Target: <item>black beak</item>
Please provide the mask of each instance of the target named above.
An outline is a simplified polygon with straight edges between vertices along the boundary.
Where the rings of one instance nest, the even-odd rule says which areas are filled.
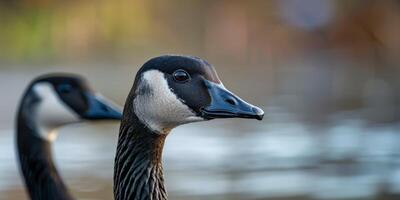
[[[122,118],[122,113],[121,108],[118,108],[118,106],[116,106],[110,101],[99,95],[90,94],[86,94],[88,101],[88,109],[85,113],[84,112],[82,117],[85,119],[89,119],[93,120],[94,119],[110,119],[121,120]]]
[[[232,93],[222,86],[207,80],[205,80],[205,84],[208,90],[211,97],[211,102],[208,106],[201,109],[201,114],[205,119],[224,118],[251,118],[255,119],[262,120],[265,112],[261,109],[246,102],[237,96]]]

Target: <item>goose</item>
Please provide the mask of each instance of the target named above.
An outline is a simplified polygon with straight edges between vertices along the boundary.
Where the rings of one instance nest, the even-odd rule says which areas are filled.
[[[206,61],[198,57],[174,55],[165,55],[150,59],[137,72],[133,85],[125,103],[118,139],[114,165],[114,199],[119,200],[167,200],[167,193],[164,183],[162,160],[162,153],[165,140],[173,128],[184,124],[220,118],[249,118],[262,120],[264,113],[261,109],[246,102],[225,88],[218,76],[213,66]]]
[[[16,143],[20,167],[29,195],[32,200],[68,200],[73,199],[56,168],[52,158],[51,144],[56,136],[57,130],[60,126],[85,120],[94,120],[109,119],[120,120],[122,116],[121,109],[92,90],[86,80],[82,77],[72,74],[47,74],[34,79],[28,86],[20,102],[16,120]]]

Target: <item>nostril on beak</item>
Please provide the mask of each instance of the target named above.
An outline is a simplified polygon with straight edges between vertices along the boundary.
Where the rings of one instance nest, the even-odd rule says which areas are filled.
[[[228,98],[224,100],[226,101],[224,102],[228,102],[226,103],[230,104],[234,106],[237,105],[236,100],[235,100],[232,98]]]
[[[103,111],[107,112],[108,110],[108,108],[106,106],[102,105],[101,108]]]

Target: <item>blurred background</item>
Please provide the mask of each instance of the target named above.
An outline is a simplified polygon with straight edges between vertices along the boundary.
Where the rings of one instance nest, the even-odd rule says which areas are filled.
[[[0,2],[0,199],[27,199],[15,158],[14,135],[14,120],[16,107],[23,90],[32,78],[46,72],[72,72],[84,75],[100,93],[123,105],[137,70],[149,58],[163,54],[198,55],[213,64],[227,87],[248,101],[264,108],[266,115],[263,121],[247,120],[221,120],[187,125],[177,128],[167,139],[164,154],[166,181],[170,199],[198,200],[203,199],[234,200],[367,199],[400,199],[400,0],[353,0],[349,1],[331,0],[227,1],[183,0],[114,1],[64,0],[15,0]],[[118,123],[81,123],[62,128],[54,147],[56,163],[69,187],[78,199],[112,199],[112,175]]]

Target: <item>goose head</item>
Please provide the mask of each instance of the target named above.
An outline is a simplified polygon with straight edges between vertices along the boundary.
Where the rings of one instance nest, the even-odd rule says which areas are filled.
[[[183,124],[219,118],[251,118],[261,120],[264,114],[263,110],[245,101],[224,87],[213,66],[204,60],[196,57],[184,56],[167,55],[150,59],[141,67],[136,76],[134,85],[128,98],[126,109],[133,111],[142,123],[152,130],[158,133],[167,133],[173,128]]]
[[[34,124],[39,127],[41,133],[47,134],[60,126],[85,120],[94,120],[111,119],[118,120],[122,118],[122,113],[120,108],[109,101],[93,90],[84,78],[76,75],[68,74],[49,74],[35,79],[30,85],[27,94],[33,96],[33,103],[29,104],[31,108],[26,110],[26,114],[32,116]],[[23,108],[20,112],[24,112]]]

